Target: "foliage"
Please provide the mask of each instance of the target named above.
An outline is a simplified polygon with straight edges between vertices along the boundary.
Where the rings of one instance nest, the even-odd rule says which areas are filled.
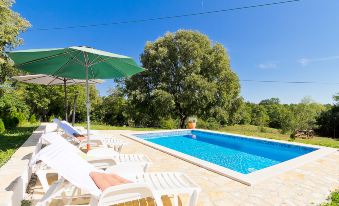
[[[30,118],[29,119],[29,123],[33,124],[38,122],[36,118],[35,114],[32,114]]]
[[[332,192],[328,199],[329,199],[329,202],[321,204],[321,206],[338,206],[339,204],[339,192],[338,190],[333,192]]]
[[[197,122],[197,118],[195,116],[192,116],[188,117],[188,118],[187,122],[190,123],[196,123]]]
[[[0,134],[0,167],[7,162],[16,150],[16,149],[20,147],[32,133],[37,127],[37,125],[26,125],[24,126],[11,129],[7,129],[4,133]]]
[[[31,114],[35,114],[38,119],[42,119],[44,121],[49,121],[51,116],[60,117],[65,120],[64,103],[64,88],[61,86],[49,86],[30,84],[25,85],[19,84],[25,91],[24,96],[26,103],[30,108]],[[85,87],[82,85],[77,85],[75,86],[68,86],[67,89],[68,94],[67,98],[68,104],[68,118],[70,121],[73,110],[74,95],[77,95],[76,106],[76,121],[86,121],[86,96]],[[90,86],[90,100],[92,108],[96,108],[97,105],[101,103],[101,99],[98,93],[94,86]]]
[[[100,123],[92,123],[91,125],[91,129],[96,130],[124,130],[141,131],[151,131],[162,130],[159,128],[141,127],[137,127],[119,126],[115,126],[107,125]],[[86,125],[86,123],[77,123],[76,126],[81,126],[85,127]]]
[[[267,113],[267,111],[265,107],[261,105],[253,105],[252,112],[251,120],[251,124],[258,126],[266,126],[268,125],[269,117]]]
[[[5,53],[5,49],[12,49],[19,45],[23,42],[19,35],[19,34],[27,29],[30,25],[28,21],[23,18],[17,13],[11,10],[12,5],[14,1],[12,0],[0,0],[0,17],[1,21],[0,26],[0,78],[0,84],[3,83],[11,76],[16,72],[14,68],[11,65],[8,58]]]
[[[318,116],[317,121],[317,125],[319,125],[318,129],[317,130],[319,134],[326,136],[337,138],[339,137],[339,96],[338,94],[333,97],[333,98],[335,102],[334,105],[325,110]]]
[[[141,57],[142,64],[146,71],[136,75],[125,81],[130,107],[137,125],[151,126],[156,124],[160,118],[179,118],[180,122],[180,127],[183,128],[188,117],[192,115],[196,115],[205,118],[213,117],[217,118],[219,122],[228,123],[231,113],[238,108],[232,108],[232,103],[239,98],[239,91],[240,87],[238,77],[231,69],[228,55],[222,45],[218,44],[212,44],[208,37],[198,32],[184,30],[180,30],[174,33],[167,33],[153,42],[147,42]]]
[[[167,118],[169,119],[160,119],[159,126],[160,124],[160,128],[167,129],[173,129],[177,128],[178,124],[179,123],[175,120],[171,118]]]
[[[0,119],[0,134],[4,132],[5,132],[6,128],[5,130],[5,126],[4,123],[2,119]]]
[[[221,127],[218,131],[238,134],[251,136],[258,137],[273,139],[281,140],[298,142],[306,144],[310,144],[324,146],[330,147],[339,148],[339,140],[333,139],[332,138],[320,137],[316,136],[310,139],[306,139],[296,138],[295,140],[291,139],[290,140],[290,135],[286,134],[281,134],[279,129],[270,128],[268,127],[264,127],[264,131],[260,131],[262,130],[260,126],[248,125],[234,125],[230,126],[227,126]]]
[[[93,119],[97,121],[97,122],[101,122],[110,125],[114,125],[119,126],[126,125],[128,124],[128,120],[126,112],[127,105],[127,101],[121,89],[117,88],[110,91],[108,96],[104,97],[103,98],[102,103],[98,104],[94,107],[93,114]]]
[[[197,128],[206,129],[215,130],[219,129],[221,125],[220,124],[220,123],[215,120],[217,119],[211,118],[210,118],[206,120],[199,119],[199,121],[197,121]]]

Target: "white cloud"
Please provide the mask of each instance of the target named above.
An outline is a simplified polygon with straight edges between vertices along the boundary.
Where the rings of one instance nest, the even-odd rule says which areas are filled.
[[[257,66],[261,69],[273,69],[277,68],[277,64],[272,62],[267,62],[269,63],[261,63]]]
[[[312,63],[317,62],[321,62],[326,61],[335,60],[339,59],[339,56],[327,56],[329,57],[313,58],[302,58],[298,60],[298,64],[299,62],[302,66],[306,66]]]

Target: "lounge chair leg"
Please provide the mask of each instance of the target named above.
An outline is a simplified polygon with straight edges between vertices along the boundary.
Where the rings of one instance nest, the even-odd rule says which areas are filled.
[[[198,192],[197,191],[193,191],[190,197],[189,202],[189,206],[195,206],[197,204]]]
[[[157,206],[163,206],[163,203],[160,195],[154,195],[155,202]]]
[[[179,204],[179,199],[177,194],[175,194],[173,198],[173,202],[175,202],[173,204],[174,206],[178,206]]]
[[[48,192],[47,191],[49,187],[49,185],[47,179],[47,174],[42,170],[40,170],[36,172],[36,174],[42,186],[44,192]]]

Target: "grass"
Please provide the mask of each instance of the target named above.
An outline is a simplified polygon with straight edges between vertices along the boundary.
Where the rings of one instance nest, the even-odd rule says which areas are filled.
[[[291,139],[288,134],[280,134],[280,130],[272,128],[266,127],[260,127],[252,125],[235,125],[231,126],[226,126],[218,129],[218,131],[238,134],[250,136],[254,136],[259,137],[271,139],[282,140],[307,144],[310,144],[330,147],[339,148],[339,142],[338,140],[326,137],[320,137],[316,136],[310,139],[300,139],[302,138]],[[99,124],[92,124],[90,129],[99,130],[122,130],[145,131],[149,131],[160,130],[160,128],[138,128],[130,127],[114,126]],[[81,123],[76,125],[85,127],[86,125],[85,123]]]
[[[332,192],[328,199],[329,201],[329,202],[321,204],[321,206],[339,206],[339,190]]]
[[[339,148],[339,141],[335,139],[326,137],[322,137],[316,136],[310,139],[303,139],[301,138],[291,139],[289,135],[287,134],[282,134],[281,135],[280,130],[266,127],[261,127],[250,125],[236,125],[232,126],[226,126],[222,128],[219,129],[219,131],[232,133],[245,135],[252,136],[261,137],[271,139],[282,140],[294,142],[298,142],[300,143],[317,145],[330,147]]]
[[[0,167],[6,163],[18,148],[22,145],[38,126],[38,124],[30,125],[32,124],[26,124],[26,125],[12,129],[6,130],[4,133],[0,134]]]

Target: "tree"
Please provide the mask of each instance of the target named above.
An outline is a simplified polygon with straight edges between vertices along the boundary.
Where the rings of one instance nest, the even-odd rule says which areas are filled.
[[[333,96],[334,104],[330,106],[328,106],[326,110],[322,111],[322,113],[318,116],[317,121],[317,125],[319,126],[317,130],[321,135],[337,138],[339,137],[339,94],[337,94]]]
[[[266,110],[264,106],[260,105],[255,105],[252,110],[252,115],[251,120],[252,118],[251,124],[258,126],[267,126],[269,119],[269,117]]]
[[[11,10],[11,7],[14,1],[12,0],[0,0],[0,20],[1,18],[0,27],[0,83],[4,83],[7,78],[16,73],[16,71],[11,65],[8,58],[5,53],[5,49],[12,49],[21,44],[22,44],[23,40],[19,36],[20,33],[25,31],[30,25],[28,21],[23,18],[17,13]]]
[[[167,33],[153,42],[147,42],[144,51],[141,55],[141,62],[146,71],[136,75],[125,81],[127,94],[135,115],[135,119],[138,123],[142,123],[148,125],[153,125],[162,118],[164,114],[175,119],[179,119],[181,128],[185,127],[185,122],[188,117],[192,115],[197,115],[206,119],[210,117],[216,118],[218,122],[225,123],[229,122],[233,112],[238,108],[231,108],[239,97],[239,93],[240,87],[238,77],[231,69],[228,55],[221,44],[212,44],[207,36],[195,31],[181,30],[174,33]]]
[[[94,109],[93,112],[93,118],[98,121],[104,123],[111,125],[117,125],[121,126],[123,125],[127,125],[128,121],[128,118],[126,113],[127,101],[125,97],[121,88],[117,88],[109,91],[109,95],[103,98],[102,103],[97,105]]]

